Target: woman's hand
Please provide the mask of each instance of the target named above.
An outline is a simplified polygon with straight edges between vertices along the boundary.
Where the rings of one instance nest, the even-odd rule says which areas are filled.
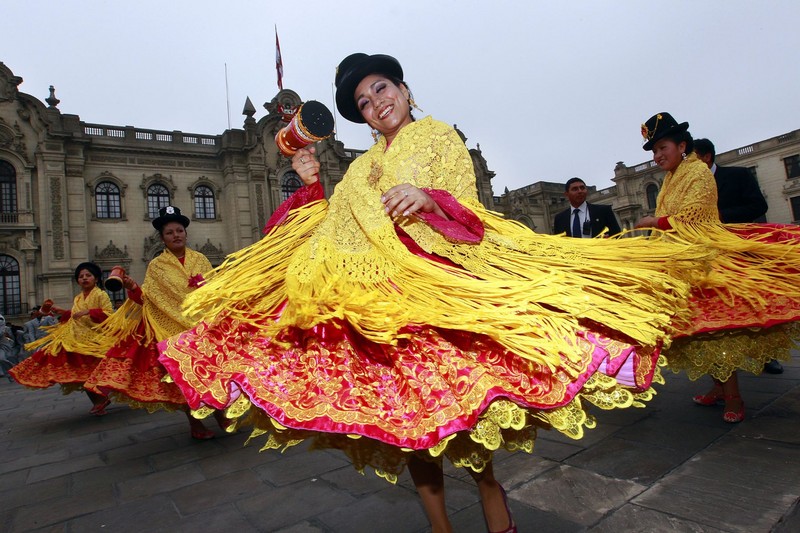
[[[77,319],[90,314],[89,311],[90,310],[82,310],[84,311],[79,311],[75,313],[72,314],[72,318],[73,318]]]
[[[444,219],[448,218],[436,202],[424,191],[408,183],[405,183],[392,187],[380,198],[385,207],[385,212],[393,219],[400,216],[407,217],[419,211],[436,214]]]
[[[298,150],[292,158],[292,167],[299,176],[305,185],[311,185],[319,180],[320,163],[314,156],[316,150],[314,146]]]
[[[133,290],[138,286],[136,281],[132,278],[126,274],[123,277],[123,287],[128,290]]]
[[[637,221],[634,227],[635,229],[648,228],[658,228],[658,217],[650,216],[646,216]]]

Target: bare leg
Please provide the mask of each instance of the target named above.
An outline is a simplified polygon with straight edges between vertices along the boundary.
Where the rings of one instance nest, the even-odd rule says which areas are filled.
[[[725,401],[725,414],[734,413],[738,414],[742,410],[743,404],[740,393],[738,382],[738,375],[735,371],[728,380],[722,384],[722,388]]]
[[[105,407],[107,407],[110,402],[109,398],[105,395],[94,392],[85,389],[87,395],[93,403],[93,407],[90,411],[90,413],[101,416],[106,414]]]
[[[482,472],[478,473],[469,468],[467,469],[477,484],[489,531],[506,531],[512,528],[513,519],[506,507],[506,504],[501,485],[497,481],[494,476],[492,463],[490,462]]]
[[[222,430],[227,432],[227,428],[231,426],[234,422],[234,420],[230,419],[225,416],[224,411],[219,410],[215,410],[213,415],[219,426]]]
[[[431,525],[433,533],[452,533],[452,528],[448,518],[445,502],[443,470],[439,464],[423,460],[415,455],[411,455],[408,462],[408,468],[416,488],[421,498],[425,510]]]
[[[214,437],[214,433],[205,427],[202,421],[192,416],[188,408],[184,408],[184,411],[190,423],[190,430],[192,438],[199,440],[207,440]]]

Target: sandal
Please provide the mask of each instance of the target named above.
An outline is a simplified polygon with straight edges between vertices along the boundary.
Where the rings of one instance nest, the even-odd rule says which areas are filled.
[[[717,404],[723,401],[723,395],[719,394],[708,394],[704,395],[695,395],[692,399],[696,404],[704,406],[712,406]]]
[[[106,397],[98,403],[94,404],[90,411],[90,413],[96,416],[102,416],[108,413],[105,410],[111,402],[111,398]]]
[[[745,406],[743,400],[740,407],[738,411],[726,410],[723,415],[723,421],[730,423],[737,423],[742,422],[745,416]],[[741,400],[741,396],[737,395],[731,396],[724,396],[724,400],[728,401],[737,399]]]

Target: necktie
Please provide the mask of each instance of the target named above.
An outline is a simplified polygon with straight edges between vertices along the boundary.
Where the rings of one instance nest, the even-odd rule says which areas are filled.
[[[573,217],[571,237],[581,238],[581,228],[579,216],[580,210],[576,208],[573,212],[574,218]]]

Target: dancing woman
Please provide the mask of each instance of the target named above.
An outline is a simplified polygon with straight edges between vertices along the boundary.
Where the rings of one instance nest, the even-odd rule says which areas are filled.
[[[710,271],[699,271],[689,280],[693,285],[691,304],[693,315],[689,322],[676,322],[676,339],[667,353],[670,368],[675,372],[684,371],[692,381],[708,374],[714,381],[711,391],[693,398],[695,403],[708,406],[724,402],[723,420],[736,424],[744,419],[745,407],[738,385],[738,369],[759,375],[767,362],[773,359],[787,359],[800,336],[800,288],[796,282],[800,270],[800,227],[792,225],[760,224],[722,224],[717,206],[717,186],[710,168],[693,153],[693,139],[688,130],[688,122],[679,123],[667,112],[653,115],[642,127],[646,150],[652,150],[654,162],[667,172],[657,199],[655,216],[646,216],[637,222],[636,228],[658,228],[704,247],[713,257]]]
[[[121,402],[153,412],[160,409],[185,411],[189,420],[192,439],[203,440],[213,438],[215,434],[206,428],[201,420],[190,416],[183,393],[172,383],[164,380],[167,373],[158,360],[157,343],[194,325],[180,313],[184,298],[202,283],[204,274],[211,270],[211,264],[205,256],[187,246],[187,227],[191,221],[174,205],[160,208],[159,216],[152,221],[166,248],[149,263],[142,287],[126,274],[123,282],[129,298],[112,319],[104,325],[104,336],[100,339],[107,356],[87,380],[86,387],[109,395]],[[215,414],[223,430],[230,424],[219,412]]]
[[[53,305],[52,312],[60,316],[60,324],[49,328],[49,333],[40,339],[25,346],[28,350],[37,350],[29,357],[11,369],[10,374],[20,384],[33,388],[46,388],[54,384],[60,384],[65,394],[78,390],[84,390],[94,405],[89,412],[98,416],[106,414],[105,409],[110,402],[107,396],[84,388],[84,383],[100,362],[105,353],[97,347],[96,341],[100,324],[114,311],[109,297],[102,287],[102,272],[99,266],[91,262],[84,262],[75,267],[74,278],[81,290],[75,297],[70,311]]]
[[[297,151],[291,163],[305,185],[275,212],[261,241],[230,257],[188,301],[188,312],[204,321],[196,328],[160,344],[161,360],[198,413],[225,408],[231,417],[248,412],[267,448],[282,448],[310,439],[316,447],[341,448],[359,471],[368,466],[392,482],[407,464],[435,532],[451,530],[444,502],[442,457],[468,469],[477,483],[489,531],[516,531],[503,490],[493,476],[492,455],[498,448],[532,451],[537,427],[555,428],[576,439],[595,424],[583,401],[611,409],[639,405],[651,396],[650,382],[658,377],[657,361],[664,330],[681,311],[689,287],[660,270],[696,256],[693,250],[681,244],[662,243],[656,252],[645,239],[600,240],[577,244],[552,236],[539,235],[484,209],[478,201],[471,158],[456,130],[431,118],[416,120],[411,113],[414,103],[399,62],[388,55],[353,54],[340,62],[335,79],[337,108],[344,119],[367,124],[380,135],[375,145],[353,162],[328,202],[324,199],[314,147]]]

